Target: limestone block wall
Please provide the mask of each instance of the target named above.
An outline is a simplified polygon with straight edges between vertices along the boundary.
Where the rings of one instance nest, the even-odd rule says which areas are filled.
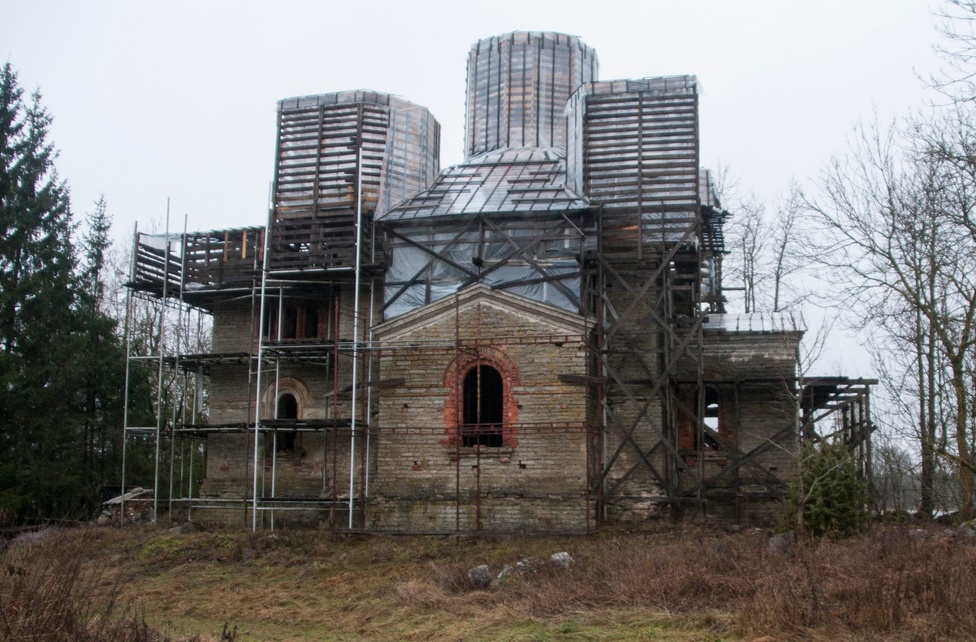
[[[369,526],[381,530],[439,531],[466,530],[512,531],[585,530],[590,522],[587,510],[587,396],[580,386],[560,381],[560,374],[583,376],[589,372],[582,319],[536,302],[479,288],[481,297],[462,294],[465,300],[457,309],[447,300],[383,325],[377,332],[387,345],[379,362],[383,379],[402,379],[403,383],[382,393],[378,406],[375,460],[369,510]],[[466,372],[480,363],[496,368],[504,378],[504,432],[501,446],[464,445],[457,431],[463,394],[457,386]],[[464,345],[452,349],[458,339]]]
[[[795,379],[797,372],[797,348],[802,332],[744,332],[706,331],[704,337],[704,380],[719,392],[719,410],[726,427],[725,431],[740,456],[750,456],[750,464],[723,471],[723,467],[731,464],[737,454],[726,449],[706,453],[705,478],[711,479],[709,504],[713,513],[730,514],[733,508],[746,520],[767,521],[776,507],[775,501],[796,474],[798,439],[796,431],[797,417],[795,394]],[[734,491],[736,499],[730,498],[729,490]]]
[[[213,328],[212,349],[213,353],[236,352],[250,352],[252,345],[252,333],[256,334],[257,330],[252,328],[252,318],[250,302],[238,302],[234,303],[225,303],[216,305],[213,311]],[[257,318],[253,320],[256,328]]]
[[[281,360],[276,364],[267,360],[262,367],[261,392],[257,392],[256,361],[216,365],[210,370],[209,393],[209,421],[212,426],[231,424],[248,425],[254,422],[256,405],[263,419],[273,419],[277,400],[284,393],[291,393],[298,403],[298,418],[302,420],[348,420],[351,416],[352,356],[341,351],[337,360],[329,350],[312,361]],[[258,493],[261,497],[348,499],[349,488],[351,436],[348,426],[321,427],[296,432],[293,449],[276,448],[271,432],[262,432],[258,441]],[[253,430],[211,432],[208,437],[206,473],[200,492],[203,498],[244,499],[253,493],[254,439]],[[213,352],[257,354],[257,322],[249,300],[219,304],[214,310]],[[323,296],[320,302],[306,296],[302,299],[307,305],[319,305],[319,343],[330,344],[336,335],[343,343],[352,340],[353,298],[350,287],[339,294],[339,321],[337,329],[333,314],[335,298]],[[365,468],[364,414],[360,413],[360,433],[353,465],[355,480],[354,496],[361,492]],[[368,324],[369,299],[363,296],[360,339],[365,340]],[[277,298],[268,297],[269,305],[277,305]],[[365,380],[368,372],[360,371],[360,379]]]

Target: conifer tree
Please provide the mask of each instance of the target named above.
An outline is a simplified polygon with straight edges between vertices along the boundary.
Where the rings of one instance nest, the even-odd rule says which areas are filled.
[[[110,222],[103,198],[89,219],[89,232],[84,238],[84,262],[79,262],[72,241],[73,226],[68,187],[59,178],[53,164],[57,155],[48,137],[51,120],[36,91],[27,101],[9,62],[0,69],[0,521],[90,515],[102,484],[117,470],[124,377],[124,356],[114,322],[102,312],[102,278]]]
[[[70,439],[66,439],[75,420],[71,401],[76,397],[74,364],[69,355],[73,345],[71,318],[74,305],[73,289],[74,251],[71,242],[70,206],[67,187],[58,177],[53,165],[56,154],[47,137],[51,120],[35,91],[26,105],[9,62],[0,71],[0,383],[0,414],[4,422],[0,454],[0,504],[5,514],[21,517],[57,510],[72,482]]]
[[[84,345],[82,351],[86,356],[84,369],[81,446],[83,481],[82,491],[89,503],[93,503],[104,485],[118,478],[121,468],[121,427],[123,423],[125,376],[125,354],[116,319],[112,318],[105,309],[105,273],[110,243],[108,235],[111,223],[104,194],[95,204],[95,209],[87,215],[87,232],[82,236],[83,252],[79,282],[76,330],[83,334]]]

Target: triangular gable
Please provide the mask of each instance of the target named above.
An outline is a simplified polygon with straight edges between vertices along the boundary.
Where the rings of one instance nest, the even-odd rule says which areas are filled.
[[[456,294],[426,305],[374,326],[373,331],[378,340],[396,340],[406,333],[415,334],[419,328],[453,320],[456,314],[463,316],[479,304],[491,306],[545,327],[548,334],[584,335],[592,325],[586,318],[551,305],[504,291],[494,290],[482,284],[478,284],[465,289]],[[485,328],[484,335],[492,335],[492,328]]]

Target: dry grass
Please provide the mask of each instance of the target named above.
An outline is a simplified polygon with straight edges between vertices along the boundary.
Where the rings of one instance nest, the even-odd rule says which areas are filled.
[[[84,633],[102,621],[137,627],[142,621],[119,613],[148,613],[177,635],[220,640],[224,623],[238,626],[238,640],[758,640],[897,640],[914,641],[976,639],[976,545],[938,535],[919,540],[900,530],[886,530],[852,540],[819,542],[800,546],[787,556],[768,553],[763,533],[733,535],[686,527],[650,533],[604,533],[588,537],[457,541],[453,538],[336,538],[316,532],[280,532],[274,535],[231,532],[172,534],[152,530],[67,532],[57,540],[61,563],[77,590],[64,596],[64,587],[37,585],[18,600],[14,583],[45,576],[53,570],[44,555],[7,550],[6,563],[26,570],[25,575],[7,573],[0,581],[0,622],[4,624],[29,600],[36,603],[49,591],[78,616],[69,624]],[[526,555],[541,559],[558,550],[568,550],[577,561],[569,570],[542,564],[532,572],[514,575],[490,590],[473,591],[466,570],[487,563],[494,573]],[[144,638],[21,638],[0,636],[4,639],[164,639],[146,625]]]
[[[86,536],[90,531],[52,531],[40,533],[38,539],[19,541],[6,547],[0,577],[0,640],[106,642],[166,642],[170,639],[140,616],[129,611],[118,611],[115,606],[122,587],[121,574],[106,565],[85,563],[92,557],[92,547]]]

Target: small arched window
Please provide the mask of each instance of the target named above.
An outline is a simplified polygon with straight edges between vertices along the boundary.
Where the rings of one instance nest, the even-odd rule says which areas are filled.
[[[463,410],[462,443],[464,447],[480,446],[499,447],[503,446],[504,389],[502,377],[496,368],[486,365],[480,365],[470,369],[465,375],[463,383]]]

